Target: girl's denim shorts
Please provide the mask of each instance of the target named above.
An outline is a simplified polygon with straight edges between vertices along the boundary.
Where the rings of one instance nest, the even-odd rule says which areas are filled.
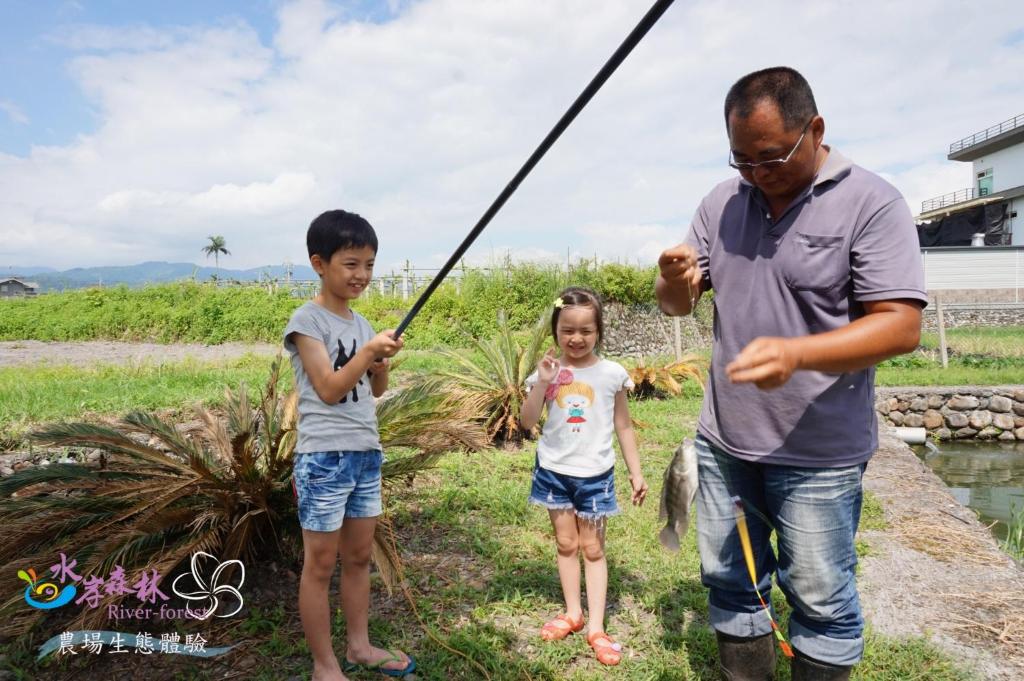
[[[554,472],[535,464],[529,502],[542,506],[550,510],[573,509],[578,517],[591,520],[597,520],[619,513],[619,508],[616,500],[614,480],[614,468],[593,477],[578,477]]]
[[[301,527],[305,530],[327,532],[338,530],[342,526],[344,518],[362,518],[377,517],[382,513],[381,490],[381,468],[384,454],[378,450],[366,451],[335,451],[298,454],[293,467],[293,483],[298,502],[298,513]]]

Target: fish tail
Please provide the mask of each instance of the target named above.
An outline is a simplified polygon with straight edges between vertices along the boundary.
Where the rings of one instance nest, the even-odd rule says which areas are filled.
[[[676,521],[674,529],[678,537],[682,537],[686,535],[688,528],[689,523],[689,519],[688,515],[684,515],[682,518]]]
[[[680,545],[679,536],[670,523],[670,525],[665,526],[659,533],[659,541],[663,547],[671,551],[679,551]]]

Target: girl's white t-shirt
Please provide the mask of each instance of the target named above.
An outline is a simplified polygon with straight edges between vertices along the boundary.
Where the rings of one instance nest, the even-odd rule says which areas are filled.
[[[579,477],[589,477],[602,474],[614,466],[615,456],[612,441],[614,429],[614,397],[620,390],[632,388],[634,384],[623,366],[610,360],[600,359],[596,364],[583,368],[562,366],[554,381],[548,386],[545,399],[548,409],[547,417],[537,449],[538,461],[541,467],[559,473]],[[535,372],[524,381],[528,390],[533,390],[539,375]]]

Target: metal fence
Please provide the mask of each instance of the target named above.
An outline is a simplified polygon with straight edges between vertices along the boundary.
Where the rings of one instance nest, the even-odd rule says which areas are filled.
[[[405,300],[415,296],[433,281],[440,268],[417,268],[407,261],[404,267],[397,271],[386,273],[375,272],[366,295],[383,295],[399,297]],[[272,293],[281,290],[290,291],[294,296],[302,298],[313,298],[320,290],[320,279],[297,279],[285,275],[285,277],[264,277],[259,280],[244,281],[226,278],[213,280],[218,287],[261,287]],[[499,266],[465,266],[454,268],[445,279],[455,284],[456,292],[460,290],[463,278],[469,272],[479,272],[510,271],[515,265],[510,264]]]
[[[937,197],[923,201],[921,211],[923,213],[968,201],[988,195],[988,190],[982,190],[980,191],[972,187],[963,189]]]
[[[1024,114],[1021,114],[1011,119],[990,127],[985,130],[975,133],[956,142],[951,143],[949,149],[949,154],[955,153],[985,141],[991,138],[1019,127],[1024,126]]]

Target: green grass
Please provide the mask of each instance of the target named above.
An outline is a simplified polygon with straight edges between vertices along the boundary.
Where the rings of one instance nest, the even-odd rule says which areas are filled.
[[[540,625],[562,608],[550,526],[545,512],[525,503],[533,462],[533,447],[446,456],[435,470],[419,475],[413,484],[393,491],[387,503],[399,529],[409,585],[431,633],[484,666],[494,681],[611,679],[702,680],[718,679],[714,637],[707,623],[707,594],[700,581],[693,526],[676,555],[658,545],[657,494],[664,469],[681,437],[692,435],[701,400],[700,389],[688,384],[681,397],[632,403],[632,415],[638,423],[642,465],[653,491],[644,508],[628,506],[626,476],[621,461],[617,466],[618,492],[624,513],[609,522],[609,631],[627,647],[623,663],[617,668],[600,668],[581,635],[560,643],[544,644],[536,638]],[[117,413],[135,408],[179,408],[197,400],[218,401],[226,384],[259,384],[266,374],[267,360],[248,358],[230,364],[110,367],[83,370],[33,367],[0,370],[0,422],[37,421],[94,413]],[[308,679],[310,665],[293,601],[287,599],[252,610],[238,626],[235,639],[248,641],[244,654],[260,658],[250,677],[267,681],[296,676]],[[481,679],[477,668],[429,640],[400,594],[388,599],[377,586],[370,615],[373,640],[403,648],[419,658],[419,679]],[[971,677],[952,659],[922,639],[895,640],[867,631],[865,658],[852,677],[859,680],[915,679],[966,681]],[[861,528],[885,530],[884,516],[877,499],[866,494]],[[211,662],[176,661],[175,679],[208,678]],[[438,365],[431,354],[410,352],[403,371],[429,371]],[[783,622],[788,608],[777,588],[771,596]],[[334,634],[341,654],[343,623],[337,615]],[[780,657],[777,679],[789,680],[788,664]],[[858,548],[862,555],[871,548],[859,539]],[[154,658],[154,674],[165,661]],[[356,680],[376,677],[355,674]]]
[[[1010,511],[1010,519],[1007,525],[1006,532],[1006,536],[1001,542],[1001,547],[1006,553],[1019,562],[1024,560],[1024,508],[1019,508],[1015,505],[1012,505]]]
[[[131,289],[125,286],[83,289],[19,299],[0,299],[0,340],[86,340],[101,339],[167,342],[277,341],[292,311],[304,302],[281,287],[275,291],[262,286],[219,286],[195,282],[178,282]],[[503,312],[513,328],[528,328],[550,305],[559,290],[570,283],[591,286],[610,302],[652,305],[655,268],[580,262],[568,273],[557,265],[521,263],[491,270],[468,270],[461,275],[458,287],[452,279],[439,286],[405,336],[411,347],[468,346],[468,338],[493,334],[499,311]],[[393,328],[413,304],[413,299],[403,300],[400,296],[368,294],[353,304],[378,329]]]
[[[863,501],[859,529],[862,530],[884,530],[888,526],[884,516],[884,512],[880,502],[872,493],[865,491]]]
[[[942,369],[938,349],[938,338],[936,333],[922,333],[921,348],[916,352],[888,360],[880,364],[876,373],[876,383],[881,386],[956,385],[991,385],[1024,383],[1024,327],[966,327],[947,330],[948,368]]]
[[[536,635],[541,624],[562,608],[549,521],[544,511],[525,505],[533,463],[532,448],[521,451],[491,451],[469,456],[450,456],[414,487],[392,499],[395,517],[403,532],[403,547],[409,557],[409,580],[417,586],[418,609],[435,614],[429,624],[447,643],[485,664],[493,679],[640,679],[718,679],[714,638],[707,624],[707,596],[699,577],[699,561],[692,526],[678,555],[669,553],[658,544],[657,495],[640,509],[625,505],[626,476],[621,461],[616,470],[623,513],[608,524],[610,630],[626,647],[625,659],[619,668],[601,669],[581,636],[556,644],[541,644]],[[897,641],[869,632],[867,654],[854,679],[969,679],[950,658],[922,640]],[[674,399],[632,404],[633,417],[646,425],[640,432],[643,470],[655,491],[679,438],[692,433],[700,402],[698,393]],[[464,660],[420,640],[414,619],[402,614],[380,627],[390,644],[414,649],[424,670],[423,679],[479,679],[479,673]],[[881,506],[869,494],[864,501],[864,527],[884,528]],[[772,598],[783,617],[788,608],[777,588]],[[788,664],[780,659],[777,678],[789,679]]]
[[[1005,327],[960,327],[947,330],[946,335],[947,348],[954,354],[999,356],[1006,357],[1024,357],[1024,326],[1007,326]],[[933,332],[923,332],[920,345],[929,349],[939,349],[938,333]]]
[[[887,387],[912,386],[951,386],[974,385],[1000,385],[1024,383],[1024,368],[980,368],[951,365],[946,370],[939,366],[923,368],[880,367],[876,373],[876,385]]]
[[[166,364],[144,363],[132,365],[99,365],[85,369],[68,366],[31,366],[0,368],[0,432],[21,430],[30,425],[54,420],[82,418],[91,414],[118,415],[137,409],[148,410],[185,407],[194,403],[218,404],[223,397],[225,386],[236,386],[244,381],[253,386],[260,386],[266,379],[270,361],[265,357],[247,356],[231,362],[216,364],[196,362]],[[290,382],[290,369],[286,364],[286,377]]]
[[[882,386],[953,385],[992,385],[1024,383],[1024,357],[1009,355],[954,355],[950,357],[947,368],[943,369],[937,352],[924,349],[913,353],[892,358],[879,364],[876,371],[876,384]],[[1024,336],[1018,341],[1024,345]]]

